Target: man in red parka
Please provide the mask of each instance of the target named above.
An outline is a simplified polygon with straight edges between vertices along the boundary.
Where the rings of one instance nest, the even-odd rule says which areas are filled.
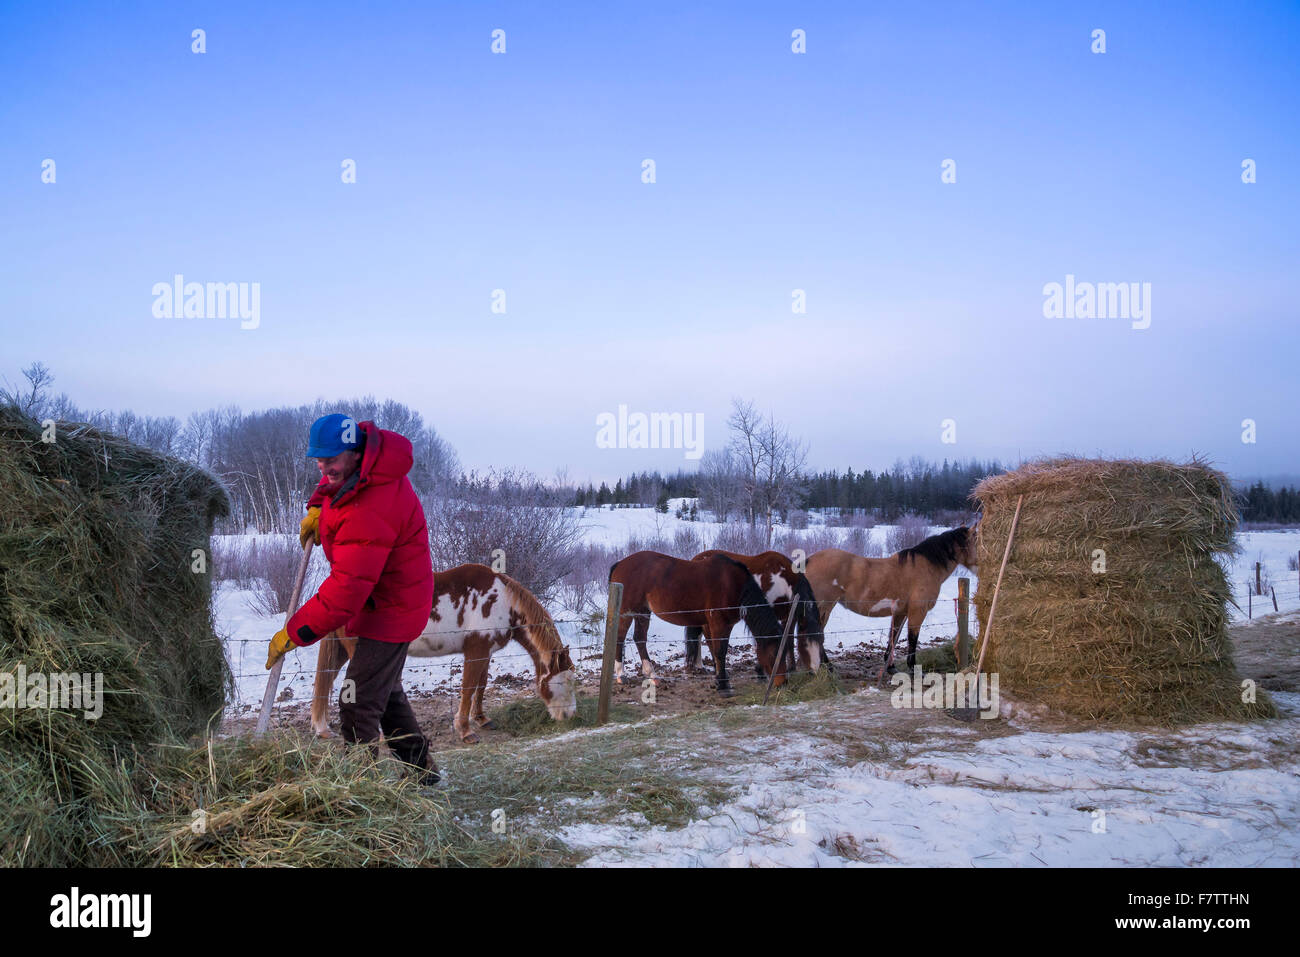
[[[347,669],[352,695],[345,684],[339,700],[343,740],[369,744],[374,752],[381,731],[396,755],[419,772],[421,785],[435,784],[440,778],[429,756],[429,747],[402,689],[401,677],[409,645],[428,624],[432,606],[434,581],[425,516],[407,474],[413,466],[413,444],[400,434],[337,413],[320,418],[311,427],[307,457],[316,458],[322,477],[308,504],[308,516],[302,521],[301,538],[304,545],[310,535],[321,544],[332,568],[327,579],[272,640],[267,665],[268,669],[291,648],[309,645],[342,626],[359,641]]]

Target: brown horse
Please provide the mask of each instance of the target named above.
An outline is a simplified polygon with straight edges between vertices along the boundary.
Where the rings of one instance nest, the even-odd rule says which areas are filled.
[[[818,601],[823,629],[836,603],[860,615],[877,617],[892,616],[886,660],[892,674],[894,649],[904,621],[908,624],[908,670],[914,667],[920,628],[927,613],[935,604],[942,584],[959,563],[977,573],[978,526],[963,526],[934,535],[887,558],[867,558],[839,549],[827,549],[815,553],[807,559],[806,574]]]
[[[535,596],[516,581],[481,564],[466,564],[435,573],[435,589],[429,624],[409,646],[408,654],[413,657],[439,657],[452,654],[464,654],[460,707],[453,724],[465,742],[474,743],[479,737],[470,728],[471,719],[480,728],[491,729],[495,726],[483,713],[482,700],[491,656],[513,639],[525,648],[535,664],[537,691],[554,720],[568,719],[576,714],[576,680],[572,660],[551,618]],[[323,639],[319,650],[311,715],[313,731],[322,736],[328,735],[327,713],[329,695],[345,654],[350,659],[356,647],[356,638],[335,632]]]
[[[612,565],[608,581],[624,585],[617,635],[616,678],[622,684],[622,660],[628,626],[635,624],[634,638],[641,658],[643,675],[650,676],[654,674],[646,643],[651,613],[671,624],[681,625],[705,637],[713,654],[716,689],[724,696],[733,696],[726,668],[726,657],[730,633],[737,622],[744,620],[755,639],[759,662],[767,675],[775,672],[774,685],[784,684],[786,663],[775,660],[782,630],[775,614],[746,566],[720,553],[694,562],[651,551],[639,551]]]
[[[701,552],[691,560],[696,561],[719,554],[740,562],[748,569],[766,598],[773,608],[783,633],[795,598],[800,600],[799,616],[796,622],[797,634],[796,641],[799,665],[807,670],[816,671],[825,657],[819,617],[814,594],[806,576],[795,571],[791,559],[779,552],[770,550],[752,556],[714,549]],[[698,663],[699,649],[699,632],[687,627],[686,632],[687,654],[688,664]],[[787,670],[793,670],[791,663],[787,662]]]

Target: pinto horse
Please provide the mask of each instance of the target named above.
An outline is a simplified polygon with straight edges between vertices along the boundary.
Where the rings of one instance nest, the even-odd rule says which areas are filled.
[[[867,558],[839,549],[827,549],[815,553],[807,559],[806,574],[817,598],[822,629],[837,603],[860,615],[877,617],[892,616],[886,660],[890,674],[894,672],[892,657],[904,620],[908,625],[908,670],[914,669],[920,628],[927,613],[935,604],[942,584],[959,563],[978,573],[978,529],[977,525],[956,528],[928,537],[918,544],[887,558]]]
[[[793,602],[797,597],[800,601],[800,613],[796,622],[798,659],[799,666],[815,672],[825,658],[820,621],[813,591],[805,575],[795,571],[791,559],[779,552],[770,550],[752,556],[715,549],[702,552],[691,560],[698,561],[719,553],[746,566],[775,612],[783,634]],[[686,636],[688,665],[698,664],[699,650],[698,631],[693,636],[688,626]]]
[[[435,588],[429,623],[408,648],[409,657],[439,657],[454,654],[464,654],[460,707],[453,723],[464,742],[475,743],[479,737],[470,727],[471,720],[481,729],[492,729],[495,725],[484,715],[482,702],[491,655],[515,639],[535,662],[537,692],[555,721],[572,718],[577,712],[575,667],[549,614],[532,593],[512,579],[481,564],[470,563],[435,573]],[[318,656],[311,716],[312,729],[319,735],[328,736],[328,699],[345,654],[350,659],[356,647],[356,637],[343,635],[341,629],[323,639]]]
[[[616,679],[621,685],[623,652],[628,627],[635,624],[634,638],[641,658],[643,675],[652,676],[654,672],[646,644],[651,613],[671,624],[686,626],[689,639],[693,633],[697,645],[701,634],[708,643],[714,660],[716,689],[726,698],[734,695],[726,668],[726,657],[730,633],[737,622],[744,620],[755,639],[759,663],[777,687],[785,682],[785,662],[776,660],[782,629],[772,608],[745,565],[720,553],[693,562],[650,551],[639,551],[613,564],[608,581],[624,585],[617,632]]]

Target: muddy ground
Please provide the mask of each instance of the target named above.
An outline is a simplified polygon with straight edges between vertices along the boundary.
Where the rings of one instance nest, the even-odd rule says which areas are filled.
[[[766,681],[757,677],[752,646],[733,646],[727,660],[735,698],[723,698],[714,688],[711,657],[704,655],[705,673],[686,675],[684,668],[684,655],[680,652],[656,663],[655,698],[653,705],[642,702],[642,679],[629,658],[624,686],[614,688],[612,706],[622,705],[662,716],[751,703],[755,693],[762,695]],[[459,668],[452,668],[454,679],[432,691],[407,692],[415,713],[435,752],[465,746],[451,725],[460,701]],[[853,692],[877,674],[884,660],[884,648],[836,650],[832,647],[829,651],[843,690]],[[532,678],[504,675],[490,678],[484,701],[484,709],[490,718],[495,711],[513,701],[537,697]],[[309,702],[291,703],[280,699],[272,723],[306,732],[310,730]],[[578,696],[596,699],[599,693],[599,655],[574,659],[582,678],[578,686]],[[256,715],[244,715],[224,721],[223,734],[237,735],[252,731]],[[338,733],[337,681],[329,717],[331,730]],[[483,742],[510,737],[502,731],[483,730],[478,733]]]
[[[644,703],[640,676],[629,673],[626,684],[614,688],[613,705],[663,716],[753,703],[755,693],[761,696],[764,684],[755,673],[753,646],[732,647],[728,662],[736,698],[722,698],[714,688],[710,661],[705,657],[708,674],[686,675],[681,652],[657,664],[654,704]],[[1267,690],[1300,691],[1300,615],[1294,612],[1271,616],[1231,629],[1239,673]],[[434,691],[413,693],[409,696],[415,713],[435,752],[465,747],[451,724],[459,703],[459,669],[454,669],[455,679]],[[874,680],[884,660],[884,646],[829,651],[843,690],[851,692]],[[484,705],[489,717],[510,702],[535,698],[532,678],[504,675],[490,679]],[[305,733],[310,730],[308,701],[298,704],[280,703],[274,720],[277,725],[293,727]],[[591,655],[576,662],[583,677],[578,687],[578,697],[598,697],[599,656]],[[255,721],[251,715],[227,720],[223,732],[234,735],[251,731]],[[509,739],[507,732],[486,729],[479,732],[482,742]],[[337,703],[331,700],[330,727],[338,733]]]

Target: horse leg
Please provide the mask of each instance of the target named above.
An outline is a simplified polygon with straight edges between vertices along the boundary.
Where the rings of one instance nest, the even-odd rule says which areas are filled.
[[[894,659],[897,640],[901,635],[901,631],[906,618],[906,609],[899,609],[894,612],[891,622],[888,645],[885,659],[886,663],[885,670],[889,675],[895,673],[896,669],[893,663]]]
[[[623,683],[623,659],[627,633],[633,622],[634,614],[625,608],[620,610],[620,614],[617,627],[615,673],[614,682],[620,687]]]
[[[703,628],[698,626],[685,626],[686,655],[686,669],[688,674],[695,674],[700,668],[701,651],[700,638],[703,632]]]
[[[311,710],[311,724],[313,732],[321,737],[331,737],[328,725],[329,699],[335,680],[343,662],[345,652],[349,661],[356,645],[356,639],[344,639],[340,628],[326,636],[319,644]]]
[[[472,706],[472,720],[480,729],[495,730],[496,726],[494,722],[487,718],[483,710],[483,698],[487,684],[490,664],[490,660],[484,662],[481,674],[473,695]]]
[[[921,626],[928,609],[926,605],[914,605],[908,614],[908,654],[907,665],[909,673],[915,668],[916,660],[916,654]]]
[[[464,646],[464,664],[463,668],[461,698],[454,724],[455,728],[465,743],[477,743],[479,739],[470,726],[470,715],[474,695],[485,675],[487,670],[489,651],[487,642],[467,637]]]
[[[715,673],[715,688],[724,697],[731,697],[735,694],[731,687],[730,681],[726,668],[726,660],[730,632],[733,625],[711,620],[715,617],[710,614],[711,623],[705,630],[705,636],[708,641],[711,653],[714,659]]]
[[[642,676],[652,677],[654,673],[654,667],[649,655],[647,645],[648,630],[650,618],[649,612],[637,616],[634,625],[634,639],[641,661]]]

